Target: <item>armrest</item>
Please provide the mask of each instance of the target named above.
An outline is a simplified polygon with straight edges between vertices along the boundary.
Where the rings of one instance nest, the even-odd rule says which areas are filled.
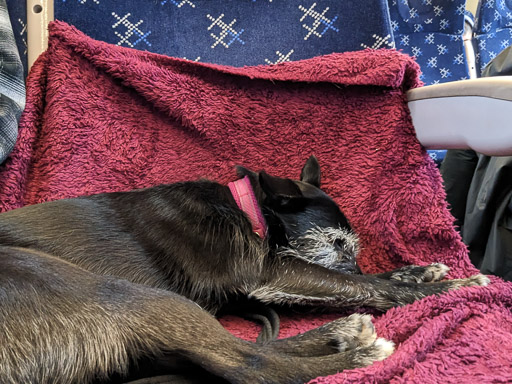
[[[493,156],[505,156],[512,155],[512,76],[501,76],[459,81],[423,87],[411,90],[407,94],[409,107],[417,136],[422,145],[429,149],[471,149],[483,154]]]

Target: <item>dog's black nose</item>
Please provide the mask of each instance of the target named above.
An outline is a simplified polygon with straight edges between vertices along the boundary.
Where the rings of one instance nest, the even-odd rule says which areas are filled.
[[[334,246],[338,249],[340,250],[344,248],[345,243],[345,239],[336,239],[334,243]]]

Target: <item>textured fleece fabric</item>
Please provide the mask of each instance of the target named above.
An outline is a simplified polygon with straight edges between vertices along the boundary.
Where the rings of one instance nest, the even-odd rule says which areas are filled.
[[[411,263],[423,265],[440,261],[451,267],[449,278],[469,276],[478,272],[470,263],[466,249],[453,226],[453,219],[446,205],[439,172],[416,139],[406,102],[405,90],[419,85],[417,65],[407,56],[392,50],[371,50],[331,55],[271,66],[237,68],[199,63],[124,48],[93,40],[65,23],[52,23],[49,49],[35,64],[28,79],[28,98],[16,147],[0,171],[0,207],[3,211],[44,201],[109,191],[118,191],[204,177],[227,183],[235,178],[235,163],[280,176],[298,177],[306,158],[315,153],[323,169],[323,187],[339,204],[363,242],[359,262],[364,272],[384,271]],[[491,286],[466,288],[374,315],[378,335],[393,340],[398,348],[390,358],[365,368],[341,372],[334,376],[312,380],[317,383],[468,383],[507,382],[512,376],[512,286],[494,277]],[[291,335],[320,324],[339,315],[294,315],[283,317],[281,336]],[[220,320],[234,335],[254,340],[257,327],[233,316]]]

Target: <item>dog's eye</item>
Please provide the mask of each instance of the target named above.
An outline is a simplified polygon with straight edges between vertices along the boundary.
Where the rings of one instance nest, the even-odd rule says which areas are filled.
[[[338,249],[342,249],[343,248],[345,244],[345,240],[343,239],[336,239],[334,242],[334,247]]]

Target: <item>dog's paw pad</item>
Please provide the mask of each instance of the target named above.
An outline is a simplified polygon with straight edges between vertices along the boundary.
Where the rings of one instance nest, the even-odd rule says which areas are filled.
[[[339,351],[341,352],[358,347],[365,347],[373,344],[377,338],[374,325],[371,320],[371,316],[369,315],[352,314],[348,317],[336,320],[333,324],[335,327],[332,332],[334,340],[337,342]]]
[[[442,280],[446,275],[450,269],[446,265],[439,263],[435,263],[427,266],[420,266],[412,265],[403,267],[395,271],[391,274],[390,279],[395,280],[406,282],[425,283],[434,282]]]
[[[425,267],[425,272],[423,278],[423,282],[434,282],[442,280],[446,276],[450,269],[449,267],[444,264],[440,263],[435,263]]]

